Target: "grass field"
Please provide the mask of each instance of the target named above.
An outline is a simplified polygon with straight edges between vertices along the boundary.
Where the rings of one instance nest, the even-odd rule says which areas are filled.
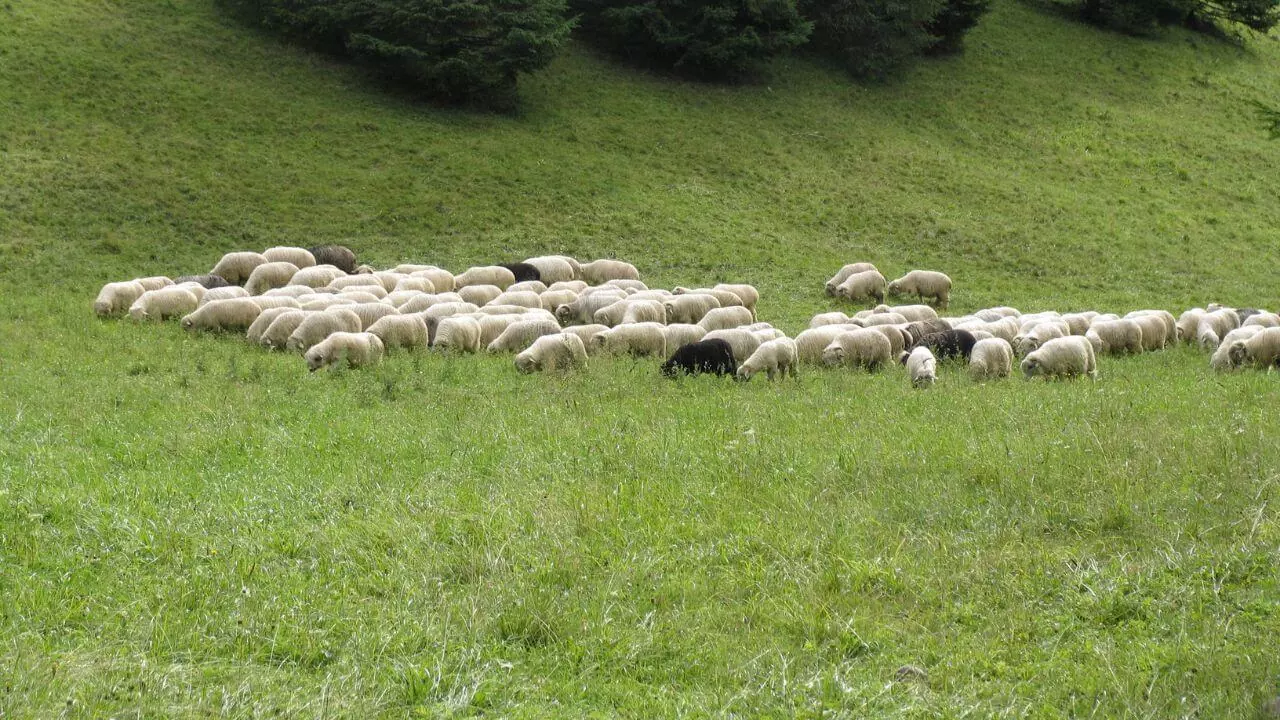
[[[794,334],[814,312],[832,308],[820,286],[841,262],[870,259],[891,275],[914,266],[944,269],[956,279],[955,312],[1006,303],[1030,310],[1182,308],[1210,301],[1280,308],[1279,143],[1268,141],[1248,101],[1280,97],[1280,46],[1267,37],[1237,47],[1178,32],[1156,41],[1120,38],[1005,0],[971,36],[963,58],[921,64],[893,85],[863,87],[800,59],[780,62],[761,85],[727,88],[647,77],[576,48],[522,86],[523,112],[509,117],[439,111],[379,90],[358,72],[223,21],[206,0],[9,0],[0,11],[0,717],[314,716],[739,717],[1250,717],[1280,690],[1279,374],[1215,375],[1191,348],[1103,362],[1098,383],[971,383],[952,367],[930,392],[912,391],[904,377],[808,369],[796,383],[663,381],[653,363],[601,359],[580,375],[519,377],[507,358],[398,355],[373,371],[308,374],[298,356],[265,354],[236,340],[93,318],[88,303],[105,280],[204,271],[227,250],[345,240],[376,266],[426,260],[452,268],[549,252],[628,258],[654,287],[740,279],[762,289],[761,316]],[[893,682],[896,668],[924,667],[928,682]]]

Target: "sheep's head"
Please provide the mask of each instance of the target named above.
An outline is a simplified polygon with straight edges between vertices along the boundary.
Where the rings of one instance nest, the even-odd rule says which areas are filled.
[[[1041,364],[1039,358],[1032,355],[1030,355],[1021,362],[1020,366],[1025,376],[1028,378],[1034,377],[1040,370]]]
[[[314,349],[309,351],[304,355],[308,366],[309,372],[314,372],[323,366],[323,360],[320,353]]]
[[[825,348],[822,355],[824,364],[828,366],[836,366],[843,362],[845,351],[843,347],[837,343],[832,343]]]
[[[515,365],[518,370],[523,373],[531,373],[537,370],[538,363],[531,353],[519,353],[515,359]]]
[[[1248,353],[1244,341],[1237,340],[1232,343],[1228,351],[1228,360],[1231,366],[1242,366],[1247,359]]]
[[[902,280],[895,280],[887,283],[887,293],[891,296],[902,294]]]
[[[825,294],[828,296],[836,296],[837,283],[828,281],[825,286]]]
[[[181,323],[182,328],[190,331],[194,326],[194,321],[191,315],[182,318]]]
[[[735,374],[735,379],[739,381],[749,381],[756,371],[748,364],[745,363],[738,368]]]

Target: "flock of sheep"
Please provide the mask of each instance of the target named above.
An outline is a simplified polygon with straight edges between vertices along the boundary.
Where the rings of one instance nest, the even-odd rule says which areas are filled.
[[[245,332],[247,339],[266,348],[301,352],[311,371],[338,364],[359,367],[377,364],[390,349],[434,348],[441,351],[515,353],[515,366],[522,372],[585,367],[589,354],[622,354],[667,358],[661,369],[666,375],[709,373],[746,380],[763,371],[769,379],[794,377],[801,363],[874,369],[901,362],[914,386],[925,387],[936,381],[938,361],[964,362],[977,381],[1009,376],[1016,356],[1026,377],[1097,377],[1097,355],[1152,351],[1183,340],[1212,352],[1211,366],[1222,371],[1253,365],[1269,368],[1280,362],[1280,316],[1270,312],[1213,306],[1188,310],[1178,318],[1164,310],[1138,310],[1123,316],[1093,312],[1023,314],[1011,307],[988,308],[963,317],[941,317],[931,304],[884,305],[885,299],[908,295],[946,309],[952,280],[940,271],[914,270],[890,283],[871,263],[848,264],[826,283],[827,295],[851,301],[874,301],[879,304],[850,316],[838,311],[819,314],[793,339],[756,316],[757,290],[748,284],[720,284],[707,288],[649,289],[630,263],[605,259],[582,263],[568,256],[541,256],[510,264],[473,267],[457,275],[433,265],[404,264],[383,272],[356,262],[355,253],[342,245],[287,247],[227,254],[206,274],[175,278],[147,277],[104,285],[93,306],[98,316],[126,315],[140,321],[180,318],[184,329]]]

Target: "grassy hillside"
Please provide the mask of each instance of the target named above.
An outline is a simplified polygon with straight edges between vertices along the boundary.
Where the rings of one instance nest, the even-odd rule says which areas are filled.
[[[912,392],[898,372],[870,376],[814,369],[794,383],[663,382],[652,363],[601,359],[576,376],[517,377],[508,358],[399,355],[374,371],[305,374],[301,360],[163,326],[97,321],[87,307],[102,281],[205,270],[227,250],[345,240],[373,265],[426,260],[452,268],[549,252],[629,258],[655,287],[742,279],[762,289],[761,315],[793,333],[823,308],[822,281],[844,261],[871,260],[889,273],[932,266],[956,278],[955,311],[1007,303],[1029,310],[1181,308],[1210,301],[1278,308],[1280,143],[1266,141],[1247,101],[1280,96],[1280,46],[1266,38],[1238,48],[1175,32],[1158,43],[1108,35],[1004,0],[972,35],[963,58],[922,64],[894,85],[860,86],[800,59],[779,63],[762,85],[728,88],[650,78],[575,49],[523,86],[524,111],[514,118],[440,111],[379,90],[354,70],[223,21],[206,0],[12,0],[0,9],[0,632],[0,716],[335,715],[1067,717],[1248,717],[1278,690],[1277,374],[1213,375],[1193,349],[1103,361],[1099,383],[971,383],[952,367],[931,392]],[[928,683],[891,683],[907,663],[928,669]]]

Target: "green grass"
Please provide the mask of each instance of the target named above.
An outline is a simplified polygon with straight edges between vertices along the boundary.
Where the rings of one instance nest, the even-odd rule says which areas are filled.
[[[942,268],[956,278],[955,311],[1007,303],[1029,310],[1180,308],[1212,301],[1277,308],[1280,143],[1269,142],[1250,101],[1280,97],[1280,50],[1270,38],[1235,47],[1176,32],[1155,43],[1110,35],[1004,0],[972,35],[963,58],[921,64],[893,85],[864,87],[800,59],[780,62],[762,85],[725,88],[644,76],[576,48],[523,86],[524,112],[511,118],[438,111],[376,89],[358,71],[243,30],[201,0],[11,0],[0,8],[0,662],[0,716],[440,716],[1249,717],[1280,689],[1278,374],[1214,375],[1193,349],[1102,361],[1099,383],[972,383],[951,367],[932,391],[914,392],[898,371],[875,375],[808,369],[796,383],[664,382],[653,363],[599,360],[580,375],[519,377],[507,358],[398,355],[373,371],[306,374],[300,357],[262,353],[235,340],[93,318],[88,303],[105,280],[204,271],[226,250],[345,239],[374,265],[426,259],[452,268],[550,251],[631,259],[654,286],[744,279],[762,288],[761,315],[793,333],[830,304],[820,286],[841,262],[870,259],[891,274],[912,267]],[[905,663],[928,669],[928,684],[891,682]]]

